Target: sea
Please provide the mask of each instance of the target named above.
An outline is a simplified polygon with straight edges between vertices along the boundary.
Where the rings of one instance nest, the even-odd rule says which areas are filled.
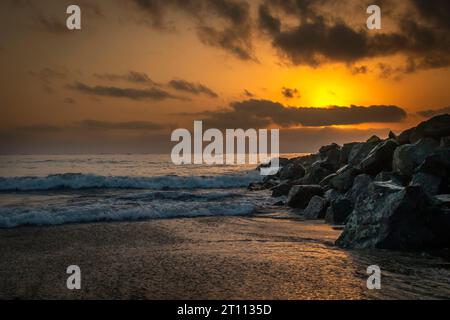
[[[169,155],[139,154],[106,154],[104,155],[36,155],[0,156],[0,228],[11,228],[28,225],[38,226],[107,221],[130,221],[134,220],[223,215],[246,215],[256,212],[273,202],[265,191],[247,191],[248,184],[262,179],[254,164],[236,165],[173,165]],[[293,157],[300,154],[290,154],[281,156]]]

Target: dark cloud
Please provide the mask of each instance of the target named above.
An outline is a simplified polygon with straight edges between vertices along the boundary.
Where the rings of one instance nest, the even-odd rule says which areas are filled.
[[[38,71],[29,71],[28,74],[33,77],[38,79],[41,83],[42,87],[44,91],[50,94],[54,92],[54,87],[56,82],[60,80],[68,78],[68,70],[63,67],[54,66],[52,67],[46,67]]]
[[[446,107],[438,109],[431,109],[418,112],[419,115],[423,117],[431,117],[442,114],[450,114],[450,106],[449,106],[447,107]]]
[[[123,88],[111,86],[90,86],[81,82],[77,82],[73,85],[69,87],[73,89],[82,93],[98,96],[112,97],[119,98],[126,98],[134,100],[150,100],[159,101],[168,99],[188,100],[185,98],[176,96],[163,90],[156,88],[141,89],[131,88]]]
[[[218,96],[214,91],[204,85],[190,82],[183,80],[173,80],[169,82],[169,86],[174,89],[180,91],[187,92],[196,95],[203,94],[213,98],[217,98]]]
[[[166,127],[163,125],[146,121],[141,121],[119,122],[109,122],[94,120],[85,120],[80,123],[80,125],[83,129],[92,130],[135,130],[152,131],[164,129]]]
[[[102,74],[94,74],[95,77],[102,80],[113,81],[123,81],[138,84],[157,85],[157,83],[156,83],[150,79],[150,78],[146,73],[142,72],[132,71],[127,72],[129,73],[123,74],[114,74],[110,73]]]
[[[262,31],[270,34],[273,47],[290,60],[293,64],[302,65],[318,66],[324,63],[337,62],[350,64],[364,59],[402,54],[408,59],[409,68],[400,68],[398,72],[409,73],[423,69],[438,68],[450,66],[450,38],[448,30],[450,11],[449,1],[443,0],[436,1],[412,0],[404,2],[416,11],[404,10],[391,21],[397,24],[397,28],[390,32],[371,32],[362,26],[358,28],[353,27],[343,21],[344,17],[326,11],[322,8],[331,3],[321,0],[308,0],[304,1],[288,0],[266,0],[259,6],[259,26]],[[384,1],[382,7],[391,7],[399,3],[395,1]],[[275,16],[276,12],[281,12],[284,17],[283,21]],[[341,8],[345,8],[349,1],[342,1]],[[297,20],[295,24],[283,22]]]
[[[368,73],[369,70],[367,66],[363,65],[361,66],[356,66],[351,69],[352,74],[355,75],[360,74],[364,74]]]
[[[294,88],[290,88],[284,87],[282,89],[282,94],[285,98],[289,99],[296,98],[300,97],[300,94],[298,90]]]
[[[408,114],[401,108],[396,106],[375,105],[373,106],[351,106],[347,107],[333,106],[327,108],[287,107],[279,103],[266,100],[256,100],[252,99],[244,101],[231,103],[230,108],[212,112],[206,112],[193,115],[202,117],[208,126],[219,128],[234,128],[238,127],[249,128],[259,128],[266,127],[272,124],[285,128],[297,126],[316,127],[338,125],[352,125],[366,123],[383,123],[398,122],[404,120]]]
[[[166,17],[169,12],[175,10],[183,13],[193,20],[196,25],[197,33],[201,42],[211,46],[220,48],[243,60],[250,60],[254,59],[252,54],[250,6],[247,1],[241,0],[206,0],[202,1],[190,0],[133,0],[137,5],[146,12],[152,27],[160,29],[167,29],[167,21]]]

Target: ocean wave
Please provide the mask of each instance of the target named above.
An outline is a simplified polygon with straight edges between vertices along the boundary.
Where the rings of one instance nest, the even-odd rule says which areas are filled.
[[[6,177],[0,178],[0,191],[39,191],[48,190],[71,189],[77,190],[84,189],[102,188],[115,189],[152,189],[159,190],[182,189],[198,189],[231,188],[246,187],[250,183],[261,178],[257,171],[247,173],[212,176],[164,176],[144,177],[122,176],[103,176],[92,174],[70,173],[51,175],[44,177]]]
[[[0,228],[12,228],[20,226],[33,226],[58,225],[76,223],[101,222],[124,221],[133,221],[149,219],[156,219],[182,217],[243,215],[251,214],[255,208],[251,203],[224,203],[200,204],[198,203],[188,204],[180,202],[161,206],[136,206],[132,207],[126,206],[122,207],[118,206],[112,207],[100,204],[96,204],[80,207],[76,206],[39,208],[0,208]]]

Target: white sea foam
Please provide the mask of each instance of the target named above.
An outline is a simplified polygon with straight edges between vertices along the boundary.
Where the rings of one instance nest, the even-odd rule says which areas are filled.
[[[0,178],[0,191],[32,191],[47,190],[70,189],[78,190],[82,189],[101,188],[136,189],[201,189],[224,188],[234,188],[245,187],[250,183],[261,178],[258,173],[255,171],[244,174],[233,174],[214,176],[164,176],[142,177],[118,176],[103,176],[91,174],[70,173],[62,174],[50,175],[46,177],[10,177]]]
[[[255,206],[247,202],[243,203],[229,202],[225,204],[223,203],[191,203],[179,202],[175,203],[141,206],[110,206],[102,204],[93,204],[80,207],[79,206],[39,207],[0,208],[0,228],[12,228],[20,226],[29,225],[39,226],[46,225],[57,225],[73,223],[101,222],[108,221],[133,221],[145,219],[171,218],[178,217],[189,217],[219,215],[246,215],[252,213]]]

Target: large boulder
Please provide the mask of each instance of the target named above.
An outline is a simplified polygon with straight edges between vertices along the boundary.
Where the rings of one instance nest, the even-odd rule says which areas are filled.
[[[341,167],[349,163],[349,156],[351,151],[354,146],[358,144],[357,142],[352,142],[354,143],[347,143],[343,145],[341,149],[339,162]]]
[[[327,180],[328,185],[335,189],[339,192],[343,193],[350,189],[352,187],[354,179],[359,173],[360,175],[360,170],[350,165],[346,165],[337,171],[336,174],[332,175],[328,181]]]
[[[440,145],[437,141],[431,138],[425,138],[414,144],[406,144],[399,147],[395,150],[392,163],[393,171],[401,175],[410,177],[412,176],[416,168],[424,161],[426,157],[434,151]]]
[[[366,157],[362,160],[360,165],[363,172],[371,175],[375,175],[382,171],[389,171],[392,166],[392,160],[395,149],[398,147],[398,142],[392,139],[388,139],[388,140],[381,142],[374,148],[370,152]]]
[[[441,184],[442,182],[442,178],[428,173],[422,172],[418,172],[413,175],[410,185],[420,185],[423,189],[426,192],[431,195],[435,195],[439,193]]]
[[[360,197],[352,213],[349,218],[342,234],[336,242],[338,246],[349,248],[375,248],[396,249],[415,250],[431,248],[441,248],[450,246],[450,221],[446,212],[435,205],[435,201],[428,196],[420,186],[409,186],[404,188],[390,183],[382,182],[375,182],[370,185],[368,195],[364,198]]]
[[[306,168],[304,178],[300,179],[302,180],[302,184],[319,184],[324,178],[333,173],[332,171],[324,167],[324,162],[325,161],[321,160],[315,162],[310,166]]]
[[[411,135],[415,129],[416,128],[411,128],[404,131],[399,135],[397,137],[397,142],[401,145],[405,144],[409,144],[411,143],[410,138]]]
[[[333,201],[332,201],[326,212],[325,221],[330,224],[337,225],[344,225],[352,212],[353,208],[353,205],[351,200],[344,197],[340,197]]]
[[[443,148],[449,148],[450,146],[450,136],[445,136],[447,137],[442,137],[440,141],[440,147]]]
[[[333,144],[321,147],[319,151],[320,157],[321,155],[322,162],[321,166],[331,171],[335,171],[339,168],[340,164],[341,147],[334,143]]]
[[[410,141],[413,143],[418,141],[424,138],[433,138],[438,140],[442,137],[449,136],[450,134],[450,114],[443,114],[434,117],[430,119],[419,124],[412,132],[410,136]]]
[[[431,154],[427,156],[421,165],[417,169],[417,171],[427,173],[444,178],[448,178],[450,174],[450,148],[440,148]]]
[[[270,189],[272,192],[272,197],[288,196],[289,192],[293,185],[293,183],[289,181],[285,181],[275,186]]]
[[[278,175],[281,180],[298,179],[304,177],[305,173],[305,169],[301,163],[302,162],[296,160],[291,162],[286,165],[279,171]]]
[[[352,148],[348,156],[348,164],[355,166],[358,166],[361,162],[371,151],[374,148],[379,144],[379,141],[375,141],[375,139],[369,139],[369,142],[355,143]]]
[[[323,188],[319,185],[294,185],[291,189],[288,195],[287,205],[291,207],[305,209],[308,205],[311,199],[315,196],[323,196]]]
[[[402,186],[404,186],[409,183],[409,179],[405,178],[406,177],[400,175],[397,173],[390,171],[382,171],[375,176],[374,181],[379,182],[390,182],[397,185]]]
[[[305,209],[303,213],[305,218],[311,220],[323,219],[325,216],[326,211],[328,206],[328,204],[327,200],[322,197],[318,196],[313,196],[309,202],[308,206]]]
[[[369,186],[372,182],[372,177],[366,174],[360,174],[355,178],[352,186],[350,190],[349,189],[345,195],[345,197],[348,199],[354,204],[355,204],[360,196],[366,196],[368,191]]]

